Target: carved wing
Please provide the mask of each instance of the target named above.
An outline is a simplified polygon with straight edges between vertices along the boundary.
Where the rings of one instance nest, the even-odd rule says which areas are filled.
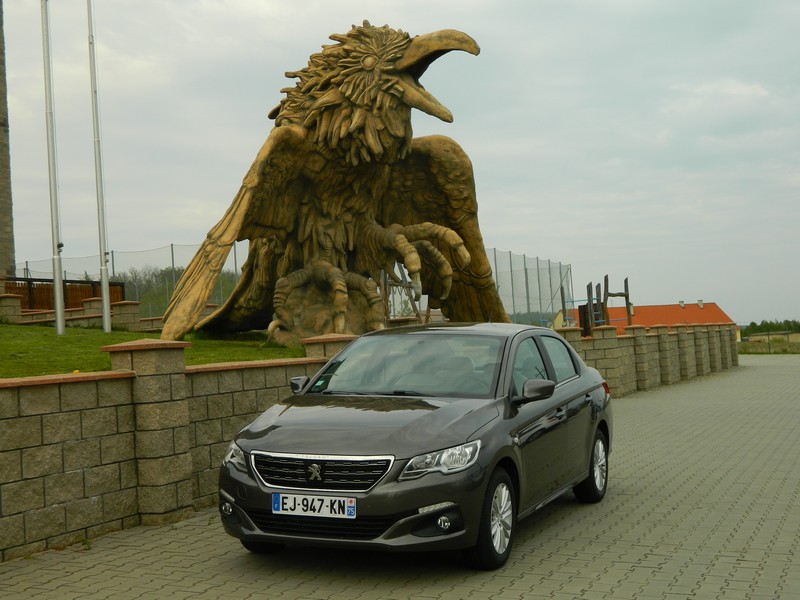
[[[202,325],[232,318],[244,307],[251,307],[246,312],[250,314],[254,303],[260,306],[254,312],[271,315],[271,304],[278,263],[282,256],[274,250],[284,248],[287,236],[294,229],[294,216],[302,198],[302,187],[297,183],[306,159],[305,130],[298,127],[284,126],[274,128],[263,145],[244,179],[240,189],[224,216],[210,231],[179,281],[164,316],[162,339],[178,339],[196,327],[234,242],[246,239],[251,240],[247,259],[236,287],[227,302],[215,313],[203,321]]]
[[[393,165],[389,188],[383,208],[382,219],[384,227],[392,224],[409,225],[429,221],[450,228],[460,235],[471,257],[470,264],[459,269],[448,245],[432,242],[453,267],[452,287],[447,298],[439,300],[443,288],[432,270],[423,268],[421,276],[423,292],[429,294],[430,303],[435,309],[439,303],[445,316],[454,321],[481,321],[510,322],[497,291],[479,227],[477,213],[477,204],[472,164],[465,152],[454,140],[444,136],[428,136],[413,139],[410,154]]]

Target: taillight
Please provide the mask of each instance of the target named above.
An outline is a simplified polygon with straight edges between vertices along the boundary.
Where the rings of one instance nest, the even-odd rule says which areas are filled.
[[[608,383],[605,381],[604,380],[602,386],[605,391],[606,395],[610,396],[610,389]]]

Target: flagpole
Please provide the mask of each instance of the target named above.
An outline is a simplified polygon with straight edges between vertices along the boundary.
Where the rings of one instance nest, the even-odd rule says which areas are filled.
[[[107,228],[106,224],[100,131],[98,93],[96,70],[96,52],[94,38],[94,15],[92,0],[87,0],[90,70],[94,141],[97,206],[99,239],[101,292],[103,324],[103,328],[106,333],[111,332],[110,301],[108,267],[108,253],[106,247]]]
[[[53,102],[49,16],[48,0],[41,0],[44,73],[46,112],[47,144],[51,219],[51,230],[53,259],[53,284],[55,323],[56,335],[63,335],[65,328],[65,315],[63,273],[62,268],[61,253],[63,246],[61,239],[61,230],[58,200],[58,185],[55,134],[55,123]]]

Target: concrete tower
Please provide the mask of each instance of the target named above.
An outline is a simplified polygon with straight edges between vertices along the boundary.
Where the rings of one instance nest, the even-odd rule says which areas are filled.
[[[3,2],[0,0],[0,276],[15,276],[15,260],[11,187],[10,158],[9,126],[7,94],[4,30],[3,25]]]

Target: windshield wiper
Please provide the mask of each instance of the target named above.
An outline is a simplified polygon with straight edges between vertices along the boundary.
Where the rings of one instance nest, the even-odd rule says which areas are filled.
[[[326,395],[368,395],[368,393],[366,392],[353,391],[333,389],[326,389],[321,392],[321,394]]]
[[[391,395],[402,396],[424,396],[428,395],[412,390],[393,390]]]

